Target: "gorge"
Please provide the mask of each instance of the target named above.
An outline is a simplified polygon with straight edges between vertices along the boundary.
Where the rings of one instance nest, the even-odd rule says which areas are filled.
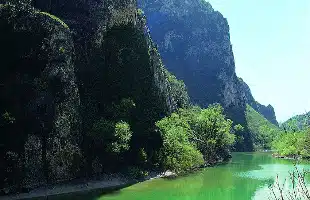
[[[255,100],[248,85],[237,75],[227,19],[219,12],[214,10],[210,4],[202,0],[137,0],[69,0],[65,1],[53,0],[0,0],[0,42],[1,46],[0,101],[0,192],[4,195],[17,193],[51,185],[83,179],[93,179],[107,173],[121,173],[141,178],[151,170],[165,170],[170,169],[179,172],[230,160],[232,151],[250,151],[270,149],[272,141],[282,132],[277,121],[274,109],[271,105],[265,106]]]

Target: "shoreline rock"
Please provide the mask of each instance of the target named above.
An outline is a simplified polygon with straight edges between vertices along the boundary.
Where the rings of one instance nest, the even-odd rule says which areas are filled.
[[[290,160],[298,160],[305,159],[301,157],[303,156],[283,156],[279,154],[273,153],[275,154],[272,154],[273,157],[278,158]]]

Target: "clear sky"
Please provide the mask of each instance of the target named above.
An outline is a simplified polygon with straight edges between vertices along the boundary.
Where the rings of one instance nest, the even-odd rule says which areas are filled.
[[[282,122],[295,115],[302,114],[306,111],[310,111],[310,0],[206,0],[211,3],[214,9],[221,12],[228,21],[230,27],[231,39],[235,58],[237,75],[244,79],[250,87],[254,98],[261,103],[266,105],[270,104],[274,107],[278,121]]]

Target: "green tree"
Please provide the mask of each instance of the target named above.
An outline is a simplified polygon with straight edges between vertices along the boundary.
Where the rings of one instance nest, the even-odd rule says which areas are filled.
[[[232,120],[226,119],[223,113],[223,108],[218,104],[209,106],[207,109],[202,109],[198,107],[193,107],[186,109],[181,109],[156,123],[156,125],[159,129],[163,140],[163,147],[161,151],[161,157],[164,167],[172,170],[176,172],[182,172],[200,165],[204,162],[203,157],[205,158],[207,162],[215,162],[220,158],[224,159],[228,158],[230,146],[235,143],[235,135],[231,133],[232,127]]]
[[[184,121],[178,114],[174,113],[169,117],[164,118],[155,124],[159,128],[163,141],[163,146],[161,150],[161,156],[164,168],[169,169],[175,172],[180,173],[193,168],[198,167],[203,164],[203,158],[201,153],[195,148],[194,144],[189,141],[189,137],[192,133],[189,124],[185,121]]]
[[[121,153],[128,150],[129,148],[129,144],[132,134],[131,130],[130,129],[130,125],[126,122],[121,121],[116,123],[105,119],[101,119],[93,125],[93,128],[90,134],[90,135],[97,146],[99,146],[104,147],[105,151],[109,152],[110,153]]]
[[[130,129],[130,125],[126,122],[120,121],[115,124],[115,128],[113,137],[114,141],[109,145],[108,146],[109,151],[115,153],[121,153],[125,151],[129,150],[129,143],[132,136],[132,133]]]
[[[198,114],[197,122],[194,127],[194,140],[197,144],[198,148],[207,159],[211,159],[218,154],[223,152],[227,150],[234,144],[235,140],[235,135],[230,132],[232,128],[232,120],[226,119],[223,113],[223,108],[219,104],[215,104],[208,107],[208,109],[203,109],[199,115]]]

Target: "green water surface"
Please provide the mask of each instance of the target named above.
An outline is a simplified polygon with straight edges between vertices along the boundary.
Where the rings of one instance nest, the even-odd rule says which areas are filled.
[[[270,153],[233,153],[233,157],[231,162],[225,165],[222,165],[211,168],[207,168],[195,173],[186,176],[171,180],[163,179],[158,179],[140,183],[110,194],[104,195],[99,198],[101,200],[252,200],[263,200],[268,199],[270,192],[268,185],[273,184],[278,173],[281,182],[288,176],[288,172],[294,169],[294,165],[293,161],[273,158]],[[299,164],[298,167],[306,169],[310,169],[310,164],[305,162]],[[288,181],[285,187],[290,187]]]

